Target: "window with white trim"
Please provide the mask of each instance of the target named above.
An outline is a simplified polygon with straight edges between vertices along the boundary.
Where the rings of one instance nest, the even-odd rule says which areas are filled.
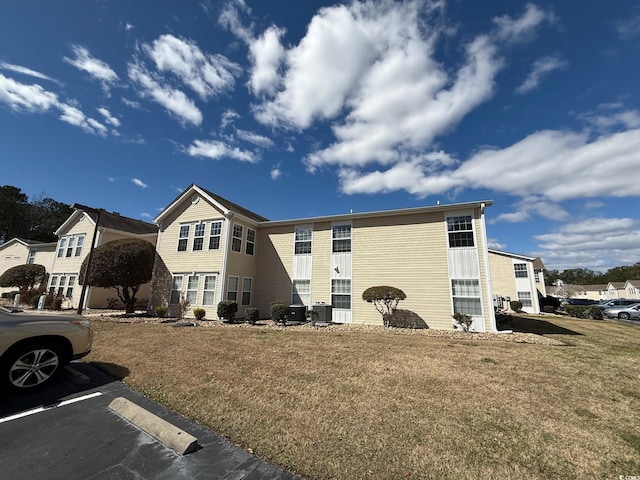
[[[541,283],[541,279],[543,274],[543,272],[534,272],[535,283],[539,284]]]
[[[211,223],[210,227],[209,246],[209,250],[216,250],[220,248],[220,243],[222,223],[221,221],[215,221]]]
[[[34,249],[30,249],[29,254],[29,256],[27,262],[28,264],[32,264],[35,262],[36,250]]]
[[[517,293],[518,299],[522,304],[523,307],[532,307],[532,299],[531,292],[525,291],[518,291]]]
[[[55,290],[57,285],[58,277],[57,275],[52,275],[50,280],[49,293],[50,294],[55,294]]]
[[[180,225],[179,236],[178,242],[177,251],[181,252],[182,251],[187,251],[189,235],[190,225]]]
[[[292,304],[297,305],[305,305],[310,306],[311,294],[310,283],[310,279],[294,279],[292,286]]]
[[[195,305],[197,301],[197,296],[199,281],[199,275],[188,275],[186,294],[186,299],[189,301],[190,305]]]
[[[242,241],[243,231],[243,226],[238,224],[234,224],[233,226],[232,249],[232,251],[241,252]]]
[[[246,306],[251,304],[252,281],[252,277],[243,277],[242,296],[241,305]]]
[[[447,218],[447,226],[449,245],[450,248],[463,247],[474,247],[474,241],[472,217],[468,215],[466,216],[456,216]]]
[[[170,304],[179,304],[182,290],[183,276],[181,275],[174,275],[172,281],[172,287],[170,297]]]
[[[57,254],[57,258],[69,258],[73,256],[79,256],[81,253],[84,239],[84,235],[69,235],[60,237]]]
[[[332,229],[332,253],[346,253],[351,252],[351,225],[335,225]]]
[[[65,296],[68,298],[72,298],[73,294],[73,290],[75,285],[75,279],[76,279],[75,275],[70,275],[68,279],[67,285],[66,294]]]
[[[340,309],[351,309],[351,279],[331,279],[331,303],[333,308]]]
[[[76,240],[74,236],[70,236],[68,240],[68,243],[65,256],[68,258],[72,257],[75,244],[75,240]]]
[[[312,229],[309,227],[301,227],[295,229],[294,248],[294,254],[299,255],[308,254],[312,254]]]
[[[514,269],[515,277],[518,278],[528,278],[527,266],[526,263],[515,263],[514,265]]]
[[[64,288],[66,284],[66,278],[68,278],[64,275],[59,276],[59,281],[57,290],[56,294],[59,296],[63,296],[64,294]]]
[[[80,256],[82,251],[84,240],[85,235],[78,235],[76,243],[76,247],[74,256],[76,257]]]
[[[195,225],[194,232],[193,247],[193,251],[199,251],[203,250],[204,239],[205,231],[205,223],[200,223]]]
[[[202,306],[211,306],[215,305],[215,297],[216,279],[216,275],[205,275],[204,278],[203,297]]]
[[[482,315],[481,296],[479,281],[474,279],[464,279],[454,280],[456,279],[452,280],[451,279],[453,300],[454,313],[459,313],[474,316],[478,316]]]
[[[228,276],[227,295],[227,300],[233,301],[237,301],[238,289],[239,277],[235,276]]]
[[[59,243],[57,255],[58,259],[59,258],[63,257],[65,250],[67,241],[67,237],[61,237]]]
[[[249,255],[254,255],[255,245],[256,235],[256,231],[252,229],[248,228],[247,229],[247,237],[246,242],[245,253]]]

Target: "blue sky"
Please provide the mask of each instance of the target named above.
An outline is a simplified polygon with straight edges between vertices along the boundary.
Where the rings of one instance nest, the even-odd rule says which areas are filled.
[[[488,236],[494,248],[541,257],[548,269],[584,267],[601,270],[640,261],[640,98],[640,5],[636,0],[532,2],[459,0],[346,2],[241,0],[188,2],[58,1],[4,2],[0,10],[0,184],[16,185],[32,198],[44,195],[66,203],[81,203],[149,221],[193,182],[273,220],[492,199],[495,204],[487,210]]]

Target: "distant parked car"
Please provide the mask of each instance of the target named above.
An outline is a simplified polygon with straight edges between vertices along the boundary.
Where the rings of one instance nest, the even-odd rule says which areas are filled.
[[[636,304],[624,306],[619,306],[605,309],[603,313],[607,318],[630,319],[640,319],[640,303],[636,303]]]
[[[610,308],[622,306],[627,306],[636,304],[640,302],[639,300],[627,299],[614,299],[610,300],[603,300],[597,304],[605,308]]]
[[[93,332],[90,327],[89,320],[79,316],[67,316],[55,314],[47,314],[25,313],[19,310],[0,307],[0,390],[8,390],[25,391],[44,385],[57,376],[69,361],[83,357],[91,351]]]
[[[582,299],[568,298],[570,299],[565,299],[561,301],[561,306],[568,305],[586,306],[593,305],[597,304],[598,302],[594,300],[586,299]]]

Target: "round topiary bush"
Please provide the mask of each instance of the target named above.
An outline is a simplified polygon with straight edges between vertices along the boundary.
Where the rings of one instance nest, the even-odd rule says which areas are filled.
[[[516,312],[520,312],[522,310],[522,306],[523,306],[522,302],[517,300],[513,300],[510,303],[510,309]]]
[[[224,300],[219,302],[217,308],[217,314],[220,319],[225,320],[232,323],[238,310],[238,306],[237,302],[229,300]]]
[[[195,308],[192,310],[194,315],[197,320],[201,320],[205,317],[206,313],[205,309],[201,308]]]
[[[154,309],[154,311],[157,316],[162,318],[166,316],[168,312],[168,307],[166,306],[156,306]]]
[[[256,325],[255,324],[259,318],[259,310],[255,307],[250,306],[245,308],[244,313],[244,317],[247,322],[252,325]]]
[[[271,305],[271,314],[270,318],[277,324],[286,324],[286,321],[289,310],[289,308],[287,304],[279,302],[273,302]]]

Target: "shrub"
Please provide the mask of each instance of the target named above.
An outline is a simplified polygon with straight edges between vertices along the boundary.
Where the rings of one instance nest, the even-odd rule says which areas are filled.
[[[392,315],[400,301],[406,299],[406,294],[401,290],[395,287],[387,286],[374,286],[366,289],[362,294],[362,298],[369,303],[374,303],[375,307],[383,317],[383,322],[384,326],[389,326],[385,319],[385,315]]]
[[[201,320],[205,317],[206,313],[205,309],[201,308],[195,308],[192,310],[194,315],[197,320]]]
[[[0,287],[15,287],[23,292],[26,290],[32,289],[36,284],[40,284],[45,278],[46,269],[43,265],[35,264],[22,264],[10,268],[0,275]]]
[[[223,300],[218,303],[217,309],[217,313],[218,317],[231,323],[234,321],[236,314],[238,310],[238,306],[237,302],[229,300]]]
[[[177,309],[176,316],[178,320],[182,320],[190,305],[190,301],[186,296],[182,295],[178,303],[178,307]]]
[[[56,296],[53,300],[53,309],[57,311],[61,310],[63,299],[63,297],[61,296]]]
[[[244,317],[247,322],[252,325],[256,325],[255,324],[259,318],[259,310],[255,307],[249,306],[244,309]]]
[[[168,307],[166,306],[156,306],[154,309],[155,315],[162,318],[166,316],[168,312]]]
[[[522,309],[522,302],[517,300],[512,300],[510,303],[510,309],[516,312],[520,312]]]
[[[417,314],[413,311],[401,309],[397,309],[391,314],[385,314],[385,320],[389,327],[418,329],[425,329],[429,328],[425,321]]]
[[[279,302],[272,302],[271,307],[271,314],[270,318],[277,324],[286,324],[287,315],[289,311],[289,308],[287,304]]]
[[[119,300],[119,299],[114,297],[110,297],[106,299],[107,308],[111,309],[115,309],[118,308]]]
[[[604,307],[595,305],[593,305],[588,307],[590,311],[590,315],[592,319],[597,320],[603,320],[604,316],[603,314],[604,310]]]
[[[307,321],[309,321],[313,326],[319,319],[319,312],[315,310],[311,309],[307,309],[306,314]]]
[[[542,308],[543,312],[548,313],[554,313],[555,311],[555,309],[553,305],[544,305]]]
[[[585,306],[581,305],[570,305],[568,304],[563,307],[569,316],[576,318],[602,320],[603,318],[604,307],[599,306],[595,305],[589,305]]]
[[[468,332],[473,322],[473,320],[471,316],[467,314],[459,313],[461,312],[457,312],[452,316],[455,320],[454,324],[454,328],[461,328],[464,332]]]

